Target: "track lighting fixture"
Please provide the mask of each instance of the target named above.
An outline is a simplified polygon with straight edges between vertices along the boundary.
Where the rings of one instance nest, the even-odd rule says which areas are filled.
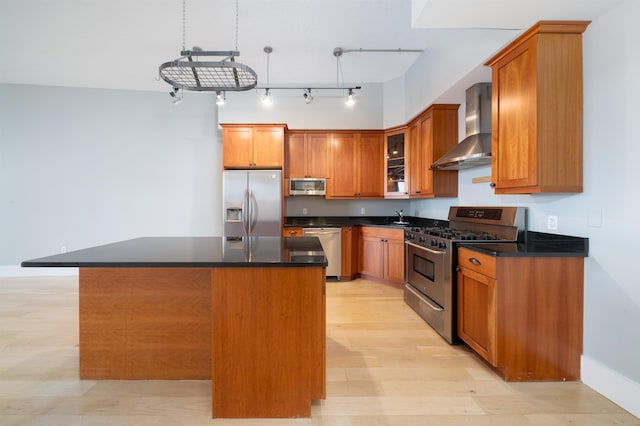
[[[351,89],[348,89],[348,93],[345,103],[346,101],[346,105],[351,107],[352,106],[355,104],[355,98],[353,93],[353,89],[349,88]]]
[[[306,104],[310,104],[313,100],[314,99],[312,95],[311,94],[311,90],[310,88],[304,90],[304,94],[303,95],[304,101]]]
[[[171,97],[174,104],[178,104],[182,101],[183,93],[180,88],[176,87],[174,87],[172,91],[169,93]]]
[[[271,95],[270,89],[268,87],[266,90],[265,88],[265,93],[262,99],[262,103],[266,106],[271,106],[273,102]]]
[[[225,105],[226,95],[224,91],[217,91],[216,94],[216,104],[219,106]]]

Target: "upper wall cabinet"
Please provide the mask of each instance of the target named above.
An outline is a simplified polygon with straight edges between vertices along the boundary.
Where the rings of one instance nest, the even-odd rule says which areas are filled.
[[[330,167],[331,175],[327,185],[327,191],[326,198],[383,198],[384,193],[383,178],[383,134],[379,131],[365,131],[361,132],[349,132],[331,133],[330,138]]]
[[[242,169],[253,168],[272,169],[282,169],[284,160],[284,134],[286,125],[280,124],[221,124],[223,130],[222,134],[223,150],[223,169]]]
[[[311,177],[316,178],[329,178],[329,166],[330,144],[329,134],[324,132],[306,131],[287,131],[285,147],[285,176],[299,178]]]
[[[514,193],[564,192],[583,192],[582,146],[582,34],[591,21],[540,21],[486,63],[492,70],[492,184],[497,194]]]
[[[408,189],[410,198],[456,197],[458,193],[458,170],[436,171],[430,169],[430,165],[458,143],[458,104],[434,104],[429,107],[409,124],[409,182]]]

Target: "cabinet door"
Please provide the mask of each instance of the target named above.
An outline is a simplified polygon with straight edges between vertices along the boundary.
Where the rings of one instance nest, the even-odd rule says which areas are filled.
[[[325,198],[355,198],[358,192],[357,183],[358,170],[357,151],[357,141],[354,133],[346,133],[344,134],[331,134],[331,178],[327,186],[328,192]]]
[[[419,196],[432,196],[434,192],[433,179],[433,172],[429,168],[434,161],[433,156],[434,139],[433,138],[434,131],[433,126],[433,115],[429,115],[421,120],[419,126],[420,138],[420,146],[419,150],[417,179],[416,186],[416,190],[415,194]]]
[[[492,177],[497,189],[504,187],[520,187],[536,185],[537,143],[536,124],[535,57],[528,44],[524,44],[514,55],[513,59],[502,65],[494,68],[493,75],[494,86],[493,90],[494,102],[494,128],[496,132],[493,136]]]
[[[306,170],[305,166],[306,162],[305,134],[301,133],[292,133],[287,135],[286,158],[285,160],[287,165],[286,170],[288,170],[288,177],[294,177],[301,178],[306,176]]]
[[[223,168],[246,168],[253,166],[253,129],[250,127],[223,127]]]
[[[398,130],[384,134],[384,160],[386,173],[384,198],[407,198],[409,191],[408,185],[409,179],[409,174],[407,173],[409,169],[409,158],[410,134],[404,130],[399,131]]]
[[[269,168],[282,168],[284,153],[284,127],[255,127],[253,137],[253,147],[254,165],[258,167]]]
[[[405,261],[405,245],[403,240],[388,239],[385,244],[385,272],[384,279],[399,283],[404,283]]]
[[[353,278],[357,275],[359,258],[358,253],[359,236],[358,227],[342,227],[342,280],[349,280]]]
[[[421,154],[420,122],[416,121],[409,127],[408,136],[408,155],[409,159],[408,176],[408,192],[411,197],[419,197],[421,193],[421,176],[422,166],[420,158]]]
[[[370,198],[382,198],[384,194],[383,138],[381,133],[377,134],[362,134],[360,142],[359,169],[360,167],[358,196]]]
[[[329,134],[309,133],[306,138],[306,172],[309,177],[316,177],[325,178],[329,177],[329,152],[330,147]]]
[[[383,243],[380,238],[376,237],[361,236],[361,242],[360,265],[359,269],[362,274],[377,278],[383,278]]]
[[[497,318],[496,280],[487,276],[465,268],[459,267],[457,288],[458,292],[458,336],[468,344],[475,351],[492,365],[497,366],[497,332],[496,328]]]

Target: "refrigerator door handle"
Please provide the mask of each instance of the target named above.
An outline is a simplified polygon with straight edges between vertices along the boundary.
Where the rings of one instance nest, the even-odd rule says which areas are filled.
[[[249,191],[245,188],[244,195],[242,205],[242,218],[243,228],[245,235],[249,235],[249,215],[250,213],[248,209],[249,209],[248,197]]]
[[[253,234],[253,230],[256,224],[257,220],[257,203],[254,195],[252,190],[248,190],[248,200],[250,212],[249,217],[249,227],[248,225],[249,230],[248,234],[251,235]]]

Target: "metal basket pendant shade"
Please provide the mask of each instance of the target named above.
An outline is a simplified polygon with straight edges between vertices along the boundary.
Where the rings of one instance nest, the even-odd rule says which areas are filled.
[[[235,57],[240,55],[237,45],[238,35],[238,0],[235,1],[236,29],[236,41],[235,50],[223,51],[205,51],[198,47],[194,47],[190,50],[185,50],[186,30],[186,0],[182,0],[183,45],[180,58],[161,64],[159,68],[159,74],[162,79],[173,87],[176,93],[178,89],[194,91],[213,91],[217,92],[236,91],[244,91],[253,89],[257,83],[257,73],[247,65],[235,62]],[[200,60],[200,57],[222,57],[222,60],[214,61]]]
[[[181,58],[161,64],[159,68],[160,77],[169,84],[175,87],[193,91],[244,91],[253,89],[257,83],[257,73],[247,65],[235,62],[234,57],[240,54],[236,51],[183,51]],[[207,61],[193,60],[193,56],[227,56],[223,61]]]

